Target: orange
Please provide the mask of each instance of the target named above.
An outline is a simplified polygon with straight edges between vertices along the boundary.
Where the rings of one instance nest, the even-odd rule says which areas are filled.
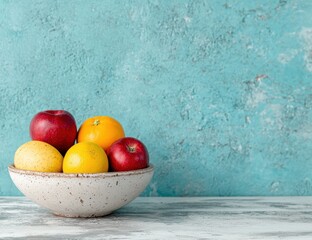
[[[98,145],[94,143],[90,142],[81,142],[83,143],[78,143],[72,146],[66,153],[63,160],[63,173],[97,173],[108,172],[108,167],[109,165],[107,156],[104,150]]]
[[[100,146],[106,151],[110,146],[113,142],[119,139],[125,137],[125,134],[122,125],[118,121],[111,117],[107,116],[97,116],[86,119],[80,127],[78,133],[77,138],[77,142],[92,142],[96,143]]]

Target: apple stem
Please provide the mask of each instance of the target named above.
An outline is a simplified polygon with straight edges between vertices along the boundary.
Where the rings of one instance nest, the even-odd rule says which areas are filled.
[[[135,148],[128,145],[127,146],[128,151],[132,153],[135,152]]]
[[[98,125],[100,124],[100,120],[99,119],[95,119],[97,120],[94,120],[93,125],[97,126]]]

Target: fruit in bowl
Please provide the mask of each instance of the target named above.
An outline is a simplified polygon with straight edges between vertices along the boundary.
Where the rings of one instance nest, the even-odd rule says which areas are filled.
[[[49,172],[62,172],[63,157],[57,149],[51,145],[47,143],[39,141],[30,141],[25,143],[18,148],[15,153],[14,158],[14,164],[16,168],[32,171]]]
[[[76,144],[69,149],[66,153],[64,157],[63,164],[63,173],[99,173],[108,172],[108,159],[106,154],[104,150],[98,145],[94,143],[90,142],[82,142]]]
[[[63,110],[47,110],[38,113],[32,118],[29,129],[32,140],[36,140],[46,142],[53,146],[60,151],[61,154],[65,154],[66,151],[74,144],[76,137],[77,133],[77,129],[75,120],[71,113],[67,111]]]
[[[145,145],[138,139],[126,137],[122,126],[116,119],[106,116],[98,116],[85,120],[77,132],[75,119],[70,113],[64,110],[48,110],[36,114],[30,124],[30,133],[32,140],[20,146],[17,150],[14,157],[14,164],[9,166],[9,171],[11,178],[16,186],[24,195],[38,204],[49,209],[57,215],[72,217],[85,217],[104,216],[125,205],[138,196],[148,185],[153,175],[154,169],[149,163],[149,156]]]
[[[115,119],[111,117],[107,116],[96,116],[87,119],[83,122],[78,131],[77,138],[77,142],[93,142],[97,144],[102,147],[106,152],[112,143],[121,138],[125,137],[124,129],[120,123]]]
[[[149,163],[149,155],[146,146],[139,140],[135,138],[130,137],[126,137],[118,140],[111,145],[107,151],[108,156],[110,160],[110,167],[111,171],[128,171],[138,169],[146,168]]]

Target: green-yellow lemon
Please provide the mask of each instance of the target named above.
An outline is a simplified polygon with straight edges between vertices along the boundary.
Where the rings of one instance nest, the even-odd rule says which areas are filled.
[[[19,169],[26,170],[44,172],[62,172],[63,157],[59,151],[56,148],[49,144],[41,141],[37,141],[33,140],[35,141],[30,141],[25,143],[18,148],[15,153],[14,160],[14,166]]]

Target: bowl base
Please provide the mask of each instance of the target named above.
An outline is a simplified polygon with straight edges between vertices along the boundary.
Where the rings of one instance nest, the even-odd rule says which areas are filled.
[[[55,212],[53,212],[54,215],[62,217],[71,218],[90,218],[103,217],[111,214],[113,212],[111,211],[109,212],[100,213],[92,214],[66,214]]]

